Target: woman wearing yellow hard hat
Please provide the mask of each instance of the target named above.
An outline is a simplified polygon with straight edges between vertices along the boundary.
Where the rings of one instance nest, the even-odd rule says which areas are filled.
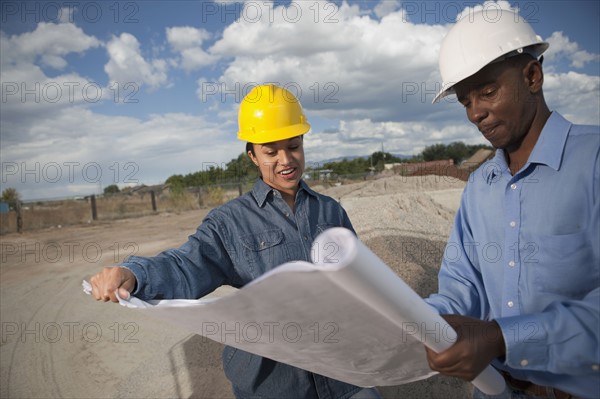
[[[246,142],[246,152],[261,172],[251,191],[211,211],[188,241],[179,248],[165,251],[155,257],[131,257],[119,267],[105,269],[91,278],[92,293],[97,300],[116,301],[115,290],[125,297],[130,293],[142,299],[167,298],[200,298],[222,285],[241,287],[281,264],[297,260],[310,261],[311,245],[316,236],[327,228],[338,226],[353,230],[352,224],[343,208],[332,198],[316,193],[302,179],[305,163],[302,136],[311,129],[299,102],[291,92],[273,85],[263,85],[251,90],[240,105],[238,138]],[[224,371],[237,398],[330,398],[379,399],[376,389],[365,389],[226,346],[223,355]]]
[[[311,129],[299,102],[293,94],[286,89],[273,85],[265,85],[253,88],[245,97],[240,106],[238,139],[247,142],[246,151],[253,162],[259,169],[263,182],[279,192],[292,211],[295,207],[295,199],[304,170],[305,164],[303,146],[303,135]]]
[[[303,135],[311,129],[298,100],[289,90],[273,85],[256,86],[245,97],[240,105],[238,138],[246,143],[246,152],[261,173],[251,192],[253,197],[244,208],[259,220],[254,220],[247,226],[256,267],[260,275],[285,261],[294,260],[309,261],[312,242],[315,237],[326,228],[340,226],[354,230],[343,208],[333,199],[314,192],[302,179],[305,166]],[[263,397],[275,398],[381,398],[375,389],[363,389],[227,346],[224,352],[224,368],[237,398]],[[256,259],[255,250],[262,245],[271,247],[268,255]],[[270,233],[269,241],[265,241],[267,236],[258,232],[262,230]],[[281,235],[271,235],[274,230],[280,231]]]

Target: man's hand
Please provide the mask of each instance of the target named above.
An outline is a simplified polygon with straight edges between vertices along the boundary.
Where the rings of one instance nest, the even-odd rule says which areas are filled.
[[[438,354],[426,347],[428,363],[431,369],[440,373],[470,381],[480,374],[493,359],[505,355],[505,344],[499,325],[494,321],[484,321],[465,316],[453,315],[443,315],[444,319],[456,330],[458,337],[456,342],[448,349]]]
[[[136,279],[134,274],[126,268],[118,267],[105,267],[102,271],[90,278],[90,282],[92,286],[92,295],[97,300],[118,302],[115,292],[119,289],[119,296],[122,298],[128,298],[130,293],[135,289],[136,283]]]

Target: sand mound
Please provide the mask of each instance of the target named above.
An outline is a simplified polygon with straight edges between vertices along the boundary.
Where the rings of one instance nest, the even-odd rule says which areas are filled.
[[[455,189],[461,189],[465,187],[465,182],[449,176],[441,176],[428,175],[424,176],[395,176],[351,184],[331,187],[321,192],[339,200],[348,197],[369,197],[401,193],[415,193],[434,190]]]
[[[354,226],[360,238],[364,241],[383,235],[395,236],[399,235],[423,238],[433,238],[437,240],[445,240],[449,234],[465,183],[459,180],[444,176],[418,176],[412,177],[398,176],[330,188],[321,192],[338,200],[347,211]]]

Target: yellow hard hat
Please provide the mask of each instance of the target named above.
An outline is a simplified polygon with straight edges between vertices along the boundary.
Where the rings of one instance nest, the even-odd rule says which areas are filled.
[[[262,144],[286,139],[305,134],[311,128],[303,112],[301,104],[291,92],[283,88],[273,85],[263,85],[255,87],[245,96],[240,105],[238,120],[239,124],[238,139],[256,144]]]

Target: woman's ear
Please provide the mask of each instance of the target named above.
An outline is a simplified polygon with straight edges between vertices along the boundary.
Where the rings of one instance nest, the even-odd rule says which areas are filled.
[[[249,150],[248,152],[247,150],[247,154],[253,163],[258,167],[258,161],[255,156],[253,152],[254,151]]]

